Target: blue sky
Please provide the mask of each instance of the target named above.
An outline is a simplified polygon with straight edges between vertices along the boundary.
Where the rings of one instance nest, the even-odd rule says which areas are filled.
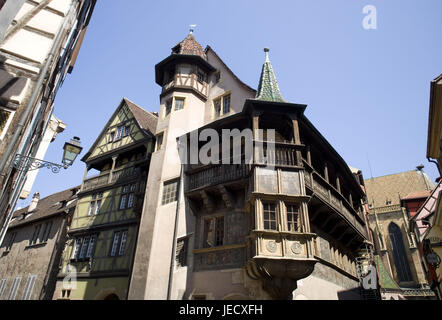
[[[61,162],[63,143],[74,136],[80,136],[84,150],[82,156],[92,144],[124,95],[149,111],[158,111],[160,88],[154,81],[154,66],[170,54],[170,49],[187,35],[190,24],[196,24],[195,37],[203,46],[210,45],[239,78],[252,87],[257,87],[264,57],[263,48],[270,47],[270,56],[283,97],[290,102],[307,104],[306,115],[349,164],[362,170],[365,178],[412,170],[421,163],[425,165],[424,171],[434,180],[437,176],[436,166],[426,160],[426,150],[430,81],[442,72],[442,43],[440,33],[442,29],[442,1],[438,0],[377,0],[252,1],[236,0],[190,0],[184,1],[108,0],[98,2],[73,73],[68,76],[55,101],[55,115],[66,123],[67,127],[49,147],[45,160]],[[31,193],[39,191],[42,197],[81,183],[86,165],[78,159],[72,167],[57,174],[41,169]],[[377,13],[377,30],[365,30],[361,24],[365,16],[362,11],[365,5],[375,5]],[[22,207],[29,204],[30,197],[17,203]]]

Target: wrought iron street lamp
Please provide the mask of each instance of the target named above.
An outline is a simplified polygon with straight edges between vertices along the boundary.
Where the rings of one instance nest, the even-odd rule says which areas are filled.
[[[17,154],[12,164],[13,167],[20,171],[27,171],[40,169],[45,167],[49,169],[54,173],[58,173],[61,168],[67,169],[68,167],[72,165],[78,155],[82,150],[80,139],[81,138],[75,137],[68,142],[66,142],[63,148],[64,150],[62,162],[64,164],[59,164],[50,162],[19,154]]]

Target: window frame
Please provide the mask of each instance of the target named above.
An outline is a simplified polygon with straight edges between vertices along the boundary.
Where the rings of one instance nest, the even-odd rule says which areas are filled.
[[[218,96],[212,99],[212,118],[215,119],[228,115],[232,113],[232,94],[231,90],[229,90]],[[227,97],[229,101],[229,109],[227,113],[225,110],[225,103]],[[217,103],[219,100],[219,112],[217,112]]]
[[[122,187],[122,191],[120,196],[120,200],[118,208],[118,210],[124,210],[133,208],[135,203],[135,195],[137,187],[137,183],[133,183],[131,184],[123,185]],[[130,201],[131,202],[131,206],[129,206]]]
[[[111,248],[110,246],[109,256],[112,257],[120,257],[125,255],[127,247],[128,239],[128,229],[122,229],[118,230],[115,230],[113,234]]]
[[[161,200],[161,206],[167,205],[174,202],[178,201],[178,197],[179,197],[178,193],[179,189],[179,180],[180,179],[176,178],[175,179],[167,180],[168,181],[163,181],[162,187]],[[166,189],[167,187],[174,185],[175,185],[175,190],[171,189],[173,190]],[[173,197],[173,192],[174,191],[175,195]]]
[[[99,214],[100,212],[103,199],[103,192],[96,192],[98,193],[93,193],[91,196],[91,200],[89,206],[88,212],[88,216],[94,216]]]
[[[291,232],[303,232],[303,225],[302,221],[301,208],[300,204],[296,203],[285,203],[286,214],[287,226],[287,230]],[[289,207],[290,208],[293,207],[297,210],[291,211],[289,211]],[[292,224],[296,226],[298,227],[296,228],[291,228]],[[296,221],[292,219],[295,215],[296,217]],[[290,217],[291,219],[288,218]]]
[[[268,201],[264,201],[266,202],[262,202],[262,216],[263,222],[262,226],[264,230],[278,231],[278,205],[276,202]],[[272,213],[272,211],[270,210],[266,210],[266,206],[267,206],[270,205],[274,206],[274,212],[273,210],[274,218],[275,219],[266,219],[266,213]],[[275,227],[274,229],[266,226],[266,223],[270,223],[270,225],[267,225],[271,227],[274,222]]]

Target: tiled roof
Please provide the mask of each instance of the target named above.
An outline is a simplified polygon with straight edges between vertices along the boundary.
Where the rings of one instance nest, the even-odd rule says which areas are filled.
[[[402,198],[413,192],[419,192],[432,190],[435,186],[425,173],[415,170],[403,172],[365,180],[365,183],[369,204],[373,204],[374,199],[374,207],[385,207],[387,204],[387,200],[392,202],[387,205],[399,205]]]
[[[264,50],[266,55],[265,61],[263,65],[260,80],[256,97],[257,100],[261,100],[279,102],[286,102],[281,95],[279,87],[268,55],[269,49],[265,48]]]
[[[81,186],[77,186],[48,196],[44,198],[39,200],[36,209],[31,212],[33,213],[24,219],[21,219],[24,213],[27,213],[29,206],[15,211],[13,214],[13,219],[9,225],[9,229],[10,228],[18,226],[46,217],[59,213],[63,212],[67,209],[69,209],[76,206],[76,195]]]
[[[429,197],[431,195],[432,191],[431,190],[427,190],[425,191],[418,191],[409,193],[409,194],[402,198],[402,200],[420,199]]]
[[[129,108],[133,114],[138,123],[142,129],[150,131],[153,134],[155,134],[158,118],[158,116],[152,113],[145,110],[127,98],[123,98]]]
[[[391,276],[387,269],[383,263],[381,258],[380,257],[376,255],[374,258],[378,272],[379,278],[379,284],[381,288],[386,289],[400,290],[401,289],[399,286]]]
[[[194,35],[191,33],[189,33],[184,40],[179,43],[174,47],[172,49],[172,53],[176,54],[193,55],[197,55],[202,57],[202,58],[206,60],[207,58],[203,48],[202,47],[195,39]]]

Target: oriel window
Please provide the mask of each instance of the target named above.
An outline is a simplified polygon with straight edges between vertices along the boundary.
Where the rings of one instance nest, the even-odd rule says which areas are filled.
[[[263,203],[263,210],[264,218],[263,216],[264,225],[264,229],[269,230],[277,230],[276,209],[276,205],[273,203]]]
[[[301,232],[301,225],[299,211],[299,206],[297,205],[288,205],[286,206],[287,210],[287,213],[288,231]]]

